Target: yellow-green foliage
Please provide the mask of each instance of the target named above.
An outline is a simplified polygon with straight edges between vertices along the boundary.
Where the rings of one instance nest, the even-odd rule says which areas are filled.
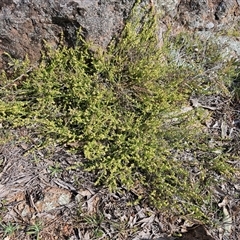
[[[146,189],[145,195],[138,193],[144,197],[148,196],[158,208],[163,208],[171,206],[172,210],[183,213],[192,213],[199,217],[204,215],[201,209],[205,196],[201,194],[205,186],[201,184],[207,181],[211,174],[211,170],[196,182],[191,179],[188,169],[179,158],[174,157],[178,151],[201,151],[205,158],[198,162],[196,157],[193,161],[204,168],[209,160],[214,166],[213,154],[209,154],[204,135],[200,125],[201,117],[198,112],[192,111],[183,114],[181,108],[188,103],[191,92],[201,85],[198,78],[195,82],[193,77],[202,72],[189,62],[186,66],[180,66],[171,58],[172,44],[170,49],[168,44],[160,50],[157,46],[155,27],[155,18],[152,11],[135,8],[120,38],[112,42],[106,52],[100,49],[93,51],[92,45],[83,41],[79,36],[79,44],[73,49],[62,46],[59,50],[47,52],[38,68],[33,70],[22,79],[16,81],[9,79],[3,74],[1,83],[0,120],[4,127],[10,128],[23,126],[32,129],[48,141],[52,139],[59,144],[68,143],[78,143],[79,149],[89,161],[84,165],[86,170],[95,171],[98,177],[97,184],[107,184],[113,191],[119,183],[130,189],[139,185]],[[145,11],[141,18],[136,11]],[[221,166],[220,174],[226,170]],[[176,49],[180,41],[175,41]]]

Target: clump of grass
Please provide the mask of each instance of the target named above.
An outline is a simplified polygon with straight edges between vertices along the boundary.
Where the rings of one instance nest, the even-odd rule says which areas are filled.
[[[27,234],[35,237],[37,239],[35,240],[40,240],[40,234],[43,228],[42,223],[38,221],[38,222],[35,223],[31,225],[27,228]]]
[[[189,151],[196,154],[194,160],[199,166],[206,166],[206,162],[211,161],[212,168],[219,166],[219,174],[228,174],[230,171],[223,157],[216,161],[212,160],[213,155],[209,151],[201,123],[202,117],[198,110],[182,111],[183,107],[188,105],[189,98],[193,91],[202,92],[201,88],[204,83],[195,77],[210,68],[217,58],[216,54],[207,60],[200,67],[201,60],[195,52],[195,46],[187,49],[186,54],[194,53],[196,58],[185,64],[178,64],[172,57],[172,50],[182,44],[180,38],[174,40],[174,45],[167,44],[159,49],[155,31],[156,23],[156,16],[154,11],[137,7],[133,11],[120,38],[112,42],[106,52],[100,49],[92,51],[92,46],[79,37],[79,42],[74,49],[63,46],[55,51],[49,50],[43,57],[41,64],[26,75],[23,80],[15,82],[3,74],[0,91],[0,121],[4,127],[14,128],[24,126],[33,130],[48,142],[53,141],[59,144],[66,144],[76,143],[88,161],[84,166],[87,171],[96,171],[97,179],[96,184],[106,184],[113,192],[119,183],[130,189],[138,185],[144,187],[146,192],[138,195],[143,198],[147,197],[160,209],[171,209],[172,212],[185,214],[190,213],[195,217],[202,219],[206,217],[205,213],[201,208],[207,196],[205,183],[210,179],[212,174],[210,170],[201,178],[193,180],[187,167],[191,162],[183,164],[181,160],[175,157],[177,151]],[[199,151],[204,158],[198,162],[197,155]],[[204,45],[204,51],[211,49]],[[203,48],[199,42],[198,49]],[[138,11],[144,11],[140,15]]]
[[[3,234],[4,237],[9,237],[14,235],[18,229],[20,227],[16,224],[10,223],[1,223],[0,226],[0,230]]]

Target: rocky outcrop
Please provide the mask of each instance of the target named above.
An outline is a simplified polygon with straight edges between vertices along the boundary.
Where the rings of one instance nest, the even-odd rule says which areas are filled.
[[[240,14],[239,3],[235,0],[181,0],[178,9],[179,13],[178,14],[178,18],[181,23],[186,26],[192,29],[205,30],[213,29],[218,30],[224,27],[229,24],[233,24],[235,20],[239,17]]]
[[[167,0],[169,1],[156,0],[156,4],[158,11],[162,17],[160,23],[160,34],[159,39],[162,39],[162,35],[170,28],[173,35],[183,31],[189,31],[199,35],[202,39],[206,40],[211,38],[219,45],[224,57],[233,58],[240,58],[240,44],[239,40],[240,34],[238,34],[240,27],[239,23],[240,17],[240,0]],[[233,32],[230,34],[224,34],[229,31]]]
[[[6,66],[6,57],[2,54],[5,52],[9,53],[12,57],[23,59],[27,54],[31,61],[36,62],[40,57],[40,52],[43,46],[44,41],[54,48],[58,45],[61,34],[64,33],[64,40],[67,45],[73,46],[76,40],[77,29],[82,28],[83,36],[101,46],[106,47],[113,36],[119,33],[124,26],[124,22],[132,8],[135,0],[121,0],[117,1],[107,0],[77,0],[73,1],[69,0],[2,0],[0,3],[0,69]]]
[[[169,1],[156,0],[156,5],[164,17],[168,18],[168,21],[187,28],[193,30],[218,30],[227,26],[231,26],[236,23],[239,18],[240,14],[240,0],[167,0]]]
[[[59,43],[59,38],[63,32],[65,43],[69,46],[74,46],[76,39],[76,32],[80,27],[85,38],[103,47],[108,45],[113,36],[117,36],[124,26],[124,24],[136,0],[54,0],[2,0],[0,3],[0,68],[6,68],[7,57],[3,53],[8,52],[12,57],[22,59],[27,55],[32,62],[38,61],[41,55],[41,50],[45,41],[51,46],[56,47]],[[238,23],[240,14],[240,0],[168,0],[164,1],[160,0],[144,0],[145,4],[154,5],[160,13],[161,17],[159,33],[161,35],[171,26],[174,32],[178,32],[187,29],[191,31],[201,31],[214,32],[234,26]]]

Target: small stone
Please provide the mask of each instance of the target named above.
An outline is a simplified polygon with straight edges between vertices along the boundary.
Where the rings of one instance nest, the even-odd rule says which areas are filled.
[[[71,198],[70,194],[64,194],[60,196],[58,200],[59,205],[61,206],[62,205],[66,205],[70,203],[71,199]]]
[[[214,27],[214,23],[212,22],[210,22],[206,24],[206,28],[208,29],[212,29]]]
[[[44,190],[44,199],[41,200],[35,203],[35,205],[39,212],[47,212],[55,209],[60,206],[69,204],[71,200],[71,192],[64,189],[53,187],[51,187]]]

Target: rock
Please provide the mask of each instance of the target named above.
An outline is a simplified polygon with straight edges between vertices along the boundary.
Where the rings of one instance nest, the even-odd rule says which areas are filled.
[[[206,29],[210,29],[214,28],[214,23],[210,22],[206,24]]]
[[[171,30],[171,34],[175,35],[183,31],[187,31],[191,33],[196,33],[199,37],[205,41],[212,40],[219,46],[220,52],[226,60],[240,57],[239,42],[239,37],[233,36],[227,36],[227,31],[231,29],[235,32],[239,32],[240,8],[240,0],[171,0],[165,1],[155,0],[155,5],[158,11],[161,16],[161,20],[159,24],[159,38],[161,43],[165,32]],[[175,55],[174,51],[172,54]]]
[[[57,207],[69,204],[71,201],[71,192],[68,191],[63,189],[50,187],[47,189],[45,189],[44,193],[44,197],[40,200],[35,203],[35,206],[39,212],[47,212],[56,209]]]
[[[228,61],[232,59],[236,59],[240,57],[240,42],[238,37],[234,37],[222,35],[222,36],[217,35],[217,33],[209,31],[197,31],[196,34],[198,34],[199,38],[203,40],[210,39],[211,39],[219,46],[219,50],[221,55],[225,60],[226,61]]]
[[[162,13],[166,15],[168,15],[174,17],[177,13],[178,6],[179,2],[179,0],[172,0],[164,1],[160,0],[156,0],[154,1],[156,6],[160,11]]]
[[[107,46],[112,38],[120,32],[124,25],[124,22],[132,8],[135,0],[121,0],[117,1],[109,0],[77,0],[73,1],[69,0],[2,0],[0,4],[0,69],[6,68],[7,57],[2,53],[6,52],[15,58],[22,59],[27,55],[32,62],[37,62],[40,58],[42,49],[45,40],[51,47],[57,47],[62,31],[64,34],[64,41],[69,46],[74,46],[78,29],[82,29],[84,37],[103,47]]]
[[[101,47],[106,48],[113,37],[118,35],[122,30],[132,8],[136,2],[136,0],[53,0],[2,0],[0,3],[0,69],[7,68],[8,57],[2,53],[7,52],[14,58],[23,59],[27,54],[31,62],[37,62],[40,58],[44,43],[46,42],[55,49],[58,45],[61,37],[62,32],[64,36],[64,42],[69,46],[74,46],[76,42],[77,31],[81,28],[82,32],[84,38],[93,42]],[[162,41],[164,32],[168,31],[170,26],[175,34],[183,30],[198,31],[206,31],[212,33],[237,25],[240,17],[240,0],[169,0],[165,1],[159,0],[143,0],[145,6],[154,5],[160,14],[161,18],[158,31],[160,44]]]
[[[212,28],[207,27],[209,23],[214,24],[215,28],[219,29],[235,22],[237,25],[237,19],[239,19],[239,7],[238,3],[234,0],[181,0],[178,6],[178,10],[176,18],[178,19],[180,23],[187,27],[193,30],[201,30],[206,28],[210,29]]]

